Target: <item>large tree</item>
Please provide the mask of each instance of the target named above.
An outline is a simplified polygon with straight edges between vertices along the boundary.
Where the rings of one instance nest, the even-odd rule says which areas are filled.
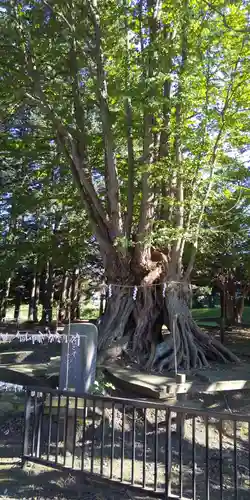
[[[4,2],[2,40],[6,56],[2,61],[4,78],[0,82],[6,103],[2,120],[17,103],[25,102],[43,115],[43,119],[70,167],[100,248],[110,293],[105,313],[100,324],[99,351],[104,352],[116,342],[121,346],[123,337],[131,357],[149,368],[172,369],[175,363],[186,369],[206,366],[209,359],[234,360],[234,356],[215,340],[202,333],[193,320],[187,306],[186,297],[206,211],[213,210],[214,187],[221,178],[220,190],[223,197],[223,172],[229,168],[231,157],[237,155],[247,141],[248,127],[249,65],[248,12],[243,3],[236,0],[225,8],[223,0],[216,0],[211,4],[205,0],[143,0],[131,1],[64,0],[32,0],[28,2],[12,0]],[[171,334],[162,338],[161,326],[165,322]],[[189,262],[183,266],[183,256],[191,244]]]

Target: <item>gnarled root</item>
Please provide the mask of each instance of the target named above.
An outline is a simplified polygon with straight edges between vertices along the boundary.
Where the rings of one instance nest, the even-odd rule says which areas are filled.
[[[239,359],[228,349],[217,340],[202,332],[194,321],[184,299],[179,297],[176,291],[172,290],[166,295],[164,306],[167,310],[169,321],[169,329],[171,333],[165,341],[156,348],[154,359],[152,360],[151,367],[158,371],[169,370],[176,368],[181,368],[187,371],[197,368],[204,368],[209,366],[209,361],[216,360],[224,363],[231,362],[239,362]]]
[[[198,368],[204,368],[209,366],[209,361],[230,362],[239,362],[238,358],[217,340],[200,330],[192,317],[183,293],[174,286],[168,288],[165,297],[157,293],[156,287],[143,287],[139,290],[135,301],[129,289],[117,287],[113,289],[112,295],[108,301],[105,313],[99,325],[99,341],[98,350],[100,360],[108,357],[117,358],[125,351],[133,361],[137,362],[142,369],[157,371],[180,369],[187,371]],[[164,322],[170,333],[163,338],[162,328]]]

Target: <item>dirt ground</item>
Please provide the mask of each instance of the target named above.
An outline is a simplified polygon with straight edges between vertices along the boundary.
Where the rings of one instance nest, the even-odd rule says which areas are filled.
[[[151,500],[146,494],[133,494],[125,488],[121,487],[118,488],[114,487],[95,484],[90,480],[84,479],[84,475],[74,475],[66,471],[64,472],[41,466],[27,463],[22,468],[20,458],[23,427],[23,418],[18,414],[17,416],[9,418],[1,424],[0,429],[0,498],[7,500],[52,500],[62,499],[73,500],[77,499],[86,500]]]

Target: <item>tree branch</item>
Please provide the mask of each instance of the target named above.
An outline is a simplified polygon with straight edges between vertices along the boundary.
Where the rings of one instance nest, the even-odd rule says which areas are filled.
[[[200,162],[207,133],[207,117],[209,101],[209,87],[211,75],[210,70],[210,64],[208,63],[205,75],[206,79],[206,88],[204,109],[204,113],[205,117],[203,121],[201,129],[202,131],[202,138],[200,150],[200,154],[198,156],[197,168],[195,170],[192,182],[191,189],[192,189],[191,194],[191,198],[189,204],[189,208],[187,221],[180,248],[180,257],[182,260],[186,241],[191,225],[192,217],[194,212],[194,208],[195,204],[194,203],[196,190],[199,184],[199,180],[198,176],[200,168]]]
[[[175,127],[175,133],[174,146],[175,158],[176,176],[173,177],[173,187],[176,194],[177,207],[176,218],[176,228],[179,232],[183,230],[184,224],[184,197],[183,174],[182,155],[181,146],[182,124],[183,120],[182,116],[183,82],[183,76],[187,60],[188,49],[187,32],[189,24],[188,13],[188,0],[184,0],[184,11],[181,30],[181,60],[179,70],[179,74],[176,98]],[[172,257],[173,265],[177,265],[177,278],[179,278],[181,274],[182,259],[180,250],[181,248],[182,234],[180,234],[172,248],[172,252],[173,258]]]
[[[108,246],[110,252],[110,246],[106,243],[111,241],[111,237],[112,229],[92,183],[88,168],[86,155],[81,154],[78,147],[78,142],[69,131],[61,122],[59,117],[55,113],[48,103],[40,82],[40,76],[35,68],[34,58],[30,50],[27,50],[27,42],[22,27],[16,18],[16,26],[17,30],[23,50],[24,61],[29,77],[34,88],[34,94],[26,92],[27,97],[34,102],[51,121],[55,128],[60,145],[70,164],[73,176],[78,187],[81,196],[85,204],[86,209],[94,223],[97,236],[103,247]],[[66,144],[67,140],[71,146],[72,156],[68,151]],[[78,96],[75,94],[75,104],[78,105]],[[77,120],[79,124],[79,118],[77,115]],[[78,90],[74,86],[74,91]],[[85,152],[84,144],[82,146]]]
[[[228,30],[233,31],[236,33],[239,33],[246,34],[250,33],[250,27],[246,27],[245,29],[238,29],[234,28],[228,24],[226,15],[222,12],[215,6],[210,2],[206,0],[205,1],[205,2],[210,9],[215,12],[220,16],[222,20],[224,25]]]
[[[135,190],[134,181],[134,151],[133,146],[132,123],[132,109],[131,102],[128,97],[125,100],[125,110],[127,130],[127,140],[128,162],[128,186],[127,203],[127,207],[126,228],[125,228],[127,239],[129,240],[131,236],[132,227],[133,219],[134,197],[134,188]]]
[[[134,184],[134,158],[133,135],[132,128],[133,124],[131,99],[125,96],[125,101],[124,105],[125,111],[126,128],[127,136],[127,148],[128,170],[128,181],[127,204],[127,211],[125,225],[125,232],[128,241],[130,239],[131,235],[133,220],[134,196],[135,187]],[[129,59],[129,40],[128,17],[129,13],[126,8],[125,16],[126,56],[126,89],[128,93],[129,87],[129,66],[130,68]]]
[[[185,280],[188,280],[193,269],[196,255],[198,248],[198,243],[201,225],[207,203],[209,198],[213,183],[214,171],[218,149],[220,144],[225,125],[225,121],[226,113],[228,109],[230,98],[233,92],[233,85],[237,71],[237,68],[240,60],[239,56],[237,60],[231,71],[231,76],[230,81],[228,86],[225,100],[221,115],[221,125],[216,138],[214,144],[211,155],[210,167],[210,171],[208,185],[203,201],[200,213],[196,227],[195,236],[191,255],[189,263],[186,271],[184,277]]]
[[[95,32],[95,52],[97,76],[97,83],[96,90],[97,96],[100,106],[100,110],[104,142],[106,158],[107,175],[105,176],[107,193],[110,210],[110,218],[112,222],[114,234],[114,237],[119,236],[122,230],[120,203],[119,202],[119,189],[118,176],[114,151],[114,142],[107,97],[107,85],[104,72],[102,51],[101,46],[101,35],[99,15],[97,9],[96,0],[91,3],[89,0],[88,4],[91,17]]]
[[[79,161],[75,157],[73,158],[70,154],[66,146],[65,142],[65,138],[59,133],[57,135],[58,143],[60,147],[70,164],[74,180],[79,191],[81,197],[83,201],[87,212],[94,226],[97,239],[100,245],[101,252],[106,254],[110,253],[112,246],[112,240],[109,233],[108,221],[105,218],[105,213],[100,212],[100,208],[96,194],[93,186],[83,178],[83,174],[82,169],[78,166]]]
[[[140,214],[137,239],[142,244],[145,239],[149,234],[152,223],[152,220],[154,212],[154,207],[153,203],[154,195],[149,185],[150,174],[148,171],[148,166],[153,162],[153,139],[152,128],[154,120],[152,113],[144,110],[144,125],[143,148],[143,157],[145,164],[146,171],[142,172],[141,182],[142,198],[140,208]],[[147,1],[149,15],[148,19],[149,29],[150,44],[152,47],[153,40],[155,39],[156,31],[155,0],[149,0]],[[154,62],[150,53],[151,47],[149,47],[149,52],[147,69],[146,73],[146,63],[145,63],[142,77],[145,81],[151,77],[152,77],[154,68]],[[140,2],[140,38],[141,52],[143,55],[144,48],[144,44],[142,28],[142,0]],[[146,260],[149,257],[150,245],[144,245],[144,251]],[[139,253],[141,252],[140,243],[137,247]],[[150,88],[148,97],[150,97],[151,91]]]

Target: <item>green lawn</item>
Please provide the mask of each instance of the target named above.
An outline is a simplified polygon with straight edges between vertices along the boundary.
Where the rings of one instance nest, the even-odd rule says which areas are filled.
[[[86,303],[81,303],[81,309],[80,307],[81,315],[81,319],[92,319],[97,318],[99,313],[99,309],[95,307],[94,306],[91,302],[84,302]],[[20,307],[20,311],[19,320],[20,322],[27,321],[28,315],[28,305],[23,303]],[[14,316],[14,306],[7,308],[6,320],[9,321],[13,320]],[[53,307],[52,316],[53,316],[53,320],[56,320],[58,309],[55,307]],[[42,313],[42,307],[40,304],[38,307],[38,317],[40,320]]]
[[[211,309],[207,308],[192,309],[192,313],[193,317],[197,320],[208,320],[212,318],[220,318],[220,307],[215,307]],[[90,303],[82,304],[81,311],[81,319],[90,319],[97,318],[100,310]],[[20,309],[20,316],[19,320],[22,322],[27,320],[28,310],[28,306],[25,304],[23,304]],[[245,307],[243,315],[243,320],[248,323],[250,323],[250,307]],[[6,320],[12,320],[14,315],[14,307],[9,307],[7,312]],[[56,320],[56,308],[53,308],[53,319]],[[39,318],[43,309],[39,305]]]
[[[207,308],[193,309],[192,312],[193,317],[197,320],[202,319],[219,318],[220,316],[220,307],[216,307],[211,309]],[[250,307],[246,306],[244,310],[243,317],[243,321],[250,323]]]
[[[211,309],[207,308],[192,309],[192,314],[195,319],[200,319],[200,318],[204,319],[215,318],[219,318],[220,316],[220,307],[215,307]]]

